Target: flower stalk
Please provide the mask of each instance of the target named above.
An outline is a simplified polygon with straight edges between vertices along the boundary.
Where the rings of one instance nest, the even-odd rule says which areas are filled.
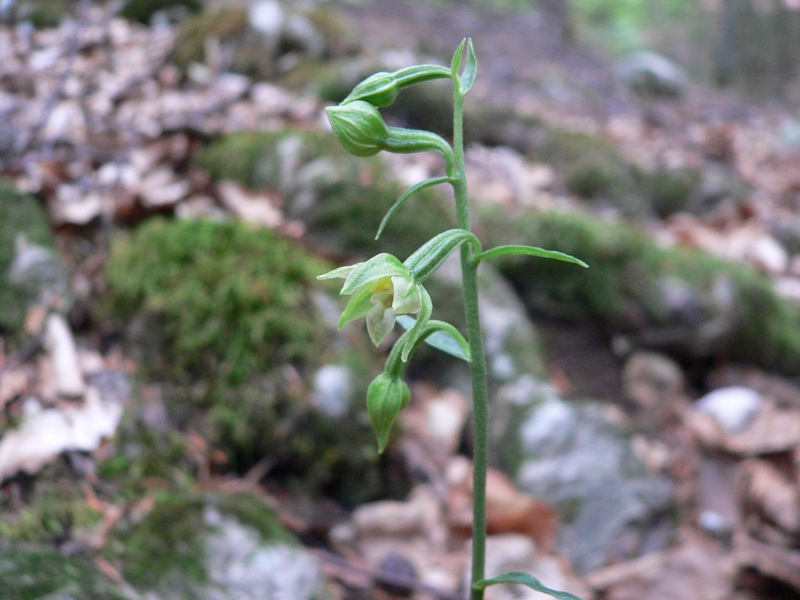
[[[340,327],[364,316],[370,337],[377,347],[387,338],[398,321],[408,329],[397,340],[388,357],[384,371],[373,380],[367,392],[367,408],[377,439],[380,453],[389,445],[391,430],[399,413],[410,402],[411,392],[403,377],[412,352],[424,341],[441,350],[466,361],[470,369],[473,399],[473,534],[470,600],[483,600],[485,587],[501,584],[521,584],[560,600],[581,600],[570,594],[549,589],[535,578],[525,573],[511,572],[487,578],[485,573],[486,551],[486,486],[488,443],[488,374],[480,323],[477,269],[481,261],[508,254],[518,254],[570,262],[586,267],[585,263],[566,254],[530,246],[501,246],[484,251],[472,231],[464,155],[463,114],[464,99],[476,78],[477,62],[471,40],[465,39],[455,52],[449,69],[434,65],[420,65],[389,73],[377,73],[360,83],[340,105],[326,109],[333,131],[345,149],[357,156],[371,156],[381,151],[400,153],[434,151],[444,156],[446,176],[427,180],[413,186],[389,208],[377,231],[379,236],[388,221],[411,195],[428,186],[449,182],[454,191],[458,228],[443,232],[427,242],[403,262],[389,254],[380,254],[362,263],[336,269],[318,278],[344,278],[341,295],[352,295],[339,320]],[[378,109],[390,105],[404,87],[439,78],[451,78],[454,90],[453,145],[434,133],[386,126]],[[466,338],[451,324],[431,318],[433,307],[430,296],[422,284],[456,249],[460,250],[466,329]]]

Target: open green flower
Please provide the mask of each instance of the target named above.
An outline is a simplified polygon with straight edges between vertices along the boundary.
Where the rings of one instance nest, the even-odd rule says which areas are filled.
[[[395,324],[397,315],[420,313],[413,329],[422,329],[432,313],[432,303],[428,293],[411,272],[393,255],[382,253],[365,262],[339,268],[317,277],[321,279],[345,278],[340,295],[352,295],[339,320],[339,328],[354,320],[365,317],[370,338],[377,347],[392,330]]]

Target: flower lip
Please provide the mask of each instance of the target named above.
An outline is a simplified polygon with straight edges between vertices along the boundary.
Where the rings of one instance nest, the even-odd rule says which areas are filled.
[[[429,297],[412,273],[393,255],[382,253],[363,263],[336,269],[319,277],[320,279],[341,278],[346,279],[339,295],[353,295],[339,318],[339,328],[352,321],[365,317],[368,332],[373,343],[377,346],[387,337],[394,327],[397,315],[405,314],[430,313],[425,300]],[[424,322],[428,319],[419,319]]]

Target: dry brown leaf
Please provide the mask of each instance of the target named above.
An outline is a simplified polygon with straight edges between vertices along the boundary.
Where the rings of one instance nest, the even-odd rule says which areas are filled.
[[[248,222],[272,228],[278,227],[283,221],[283,214],[277,207],[278,203],[273,195],[263,191],[253,192],[232,181],[222,181],[217,186],[217,191],[223,205],[240,218]]]
[[[785,531],[792,533],[800,532],[800,492],[794,483],[773,465],[761,460],[747,460],[741,466],[744,478],[744,486],[743,493],[745,501],[759,510],[765,517]]]
[[[556,513],[549,504],[519,491],[511,480],[500,471],[490,468],[487,473],[486,502],[487,531],[491,534],[514,533],[521,533],[533,539],[541,551],[548,553],[553,550],[558,524]],[[448,467],[449,481],[451,485],[447,500],[447,519],[450,527],[457,531],[466,532],[471,531],[472,521],[472,464],[464,457],[456,457]]]

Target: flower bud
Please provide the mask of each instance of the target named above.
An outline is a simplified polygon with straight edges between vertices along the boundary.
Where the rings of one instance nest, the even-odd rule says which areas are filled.
[[[376,107],[388,107],[394,102],[400,91],[396,77],[392,73],[384,72],[379,72],[372,75],[357,85],[342,103],[343,105],[358,101],[364,101]]]
[[[374,155],[383,149],[382,141],[387,134],[387,128],[378,110],[374,106],[363,101],[354,101],[347,104],[326,108],[326,112],[334,133],[344,148],[350,153],[356,156],[365,157]]]
[[[415,65],[391,73],[385,72],[379,72],[372,75],[357,85],[352,91],[340,104],[346,104],[356,101],[364,101],[378,108],[388,107],[395,101],[401,89],[413,85],[434,79],[451,78],[451,71],[442,66],[434,65]]]
[[[399,377],[384,371],[370,383],[367,393],[367,405],[369,417],[377,437],[379,452],[383,452],[388,444],[391,428],[399,412],[408,405],[411,395],[408,385]]]

